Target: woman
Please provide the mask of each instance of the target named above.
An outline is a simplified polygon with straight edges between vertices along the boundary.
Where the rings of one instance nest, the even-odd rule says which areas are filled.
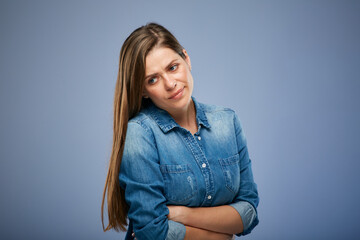
[[[126,239],[164,239],[231,239],[233,234],[242,235],[248,234],[258,223],[256,208],[259,201],[256,185],[253,180],[252,172],[245,139],[240,123],[234,112],[230,109],[202,104],[192,97],[193,83],[190,58],[186,51],[169,31],[157,24],[151,23],[137,29],[126,39],[121,50],[118,76],[115,90],[114,109],[114,131],[112,152],[102,201],[102,218],[105,196],[107,200],[109,224],[104,230],[114,229],[126,231],[127,219],[130,219]]]

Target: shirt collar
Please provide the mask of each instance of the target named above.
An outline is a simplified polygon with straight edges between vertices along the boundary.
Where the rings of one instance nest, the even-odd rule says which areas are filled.
[[[155,106],[154,104],[149,104],[151,105],[147,108],[151,116],[155,121],[164,133],[166,133],[176,127],[180,127],[171,116],[168,112]],[[198,129],[200,129],[200,125],[205,126],[203,127],[209,128],[211,127],[208,121],[203,107],[200,103],[199,104],[193,96],[192,99],[194,103],[196,111],[196,118],[198,126]]]

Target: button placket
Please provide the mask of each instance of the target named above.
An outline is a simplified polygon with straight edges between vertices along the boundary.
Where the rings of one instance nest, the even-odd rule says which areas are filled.
[[[212,201],[212,196],[214,192],[214,188],[213,175],[208,164],[208,162],[204,153],[201,146],[202,144],[201,139],[203,139],[199,135],[199,133],[194,134],[194,135],[189,132],[188,131],[188,135],[186,138],[186,142],[191,150],[196,161],[197,162],[204,179],[205,183],[205,198],[202,204],[204,206],[210,206]]]

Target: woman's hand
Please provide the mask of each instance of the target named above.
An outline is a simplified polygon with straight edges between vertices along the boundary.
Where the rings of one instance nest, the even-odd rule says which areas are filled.
[[[168,219],[176,222],[183,223],[184,225],[187,214],[190,210],[190,208],[183,206],[167,206],[169,210]]]

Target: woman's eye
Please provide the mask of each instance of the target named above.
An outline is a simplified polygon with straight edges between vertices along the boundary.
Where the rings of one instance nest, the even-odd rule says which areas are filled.
[[[171,72],[172,71],[175,71],[177,69],[178,65],[176,64],[170,67]]]
[[[154,84],[157,80],[155,77],[148,80],[149,85],[150,84]]]

